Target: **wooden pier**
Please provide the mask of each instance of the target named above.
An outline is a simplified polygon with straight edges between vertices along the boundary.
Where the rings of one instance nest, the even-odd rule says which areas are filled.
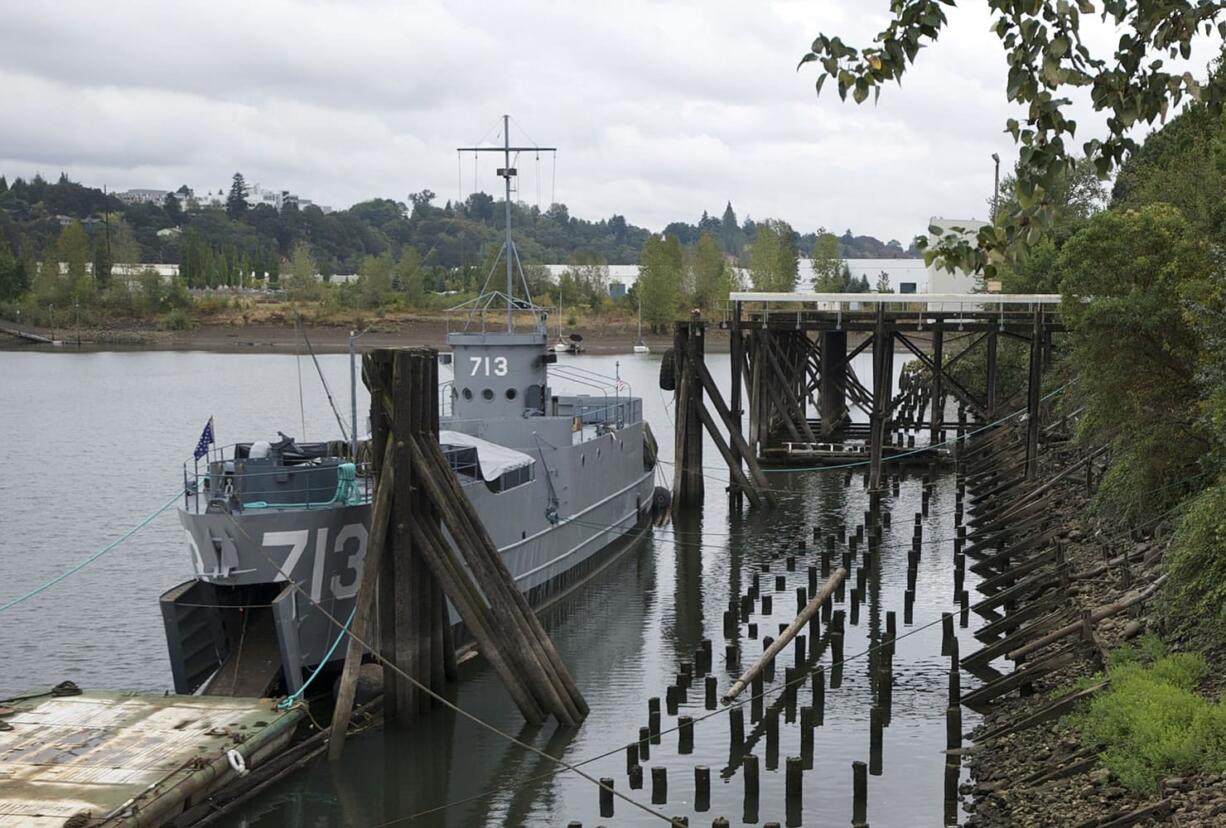
[[[0,825],[130,828],[168,824],[224,787],[275,759],[289,744],[304,717],[303,708],[278,709],[276,700],[206,696],[171,696],[122,692],[81,692],[69,684],[56,690],[0,701]]]
[[[882,460],[905,459],[926,464],[946,459],[951,453],[947,430],[966,424],[946,424],[946,404],[951,396],[972,423],[988,423],[1024,405],[1031,424],[1028,441],[1031,475],[1037,451],[1037,427],[1043,369],[1050,364],[1053,335],[1064,330],[1059,311],[1059,294],[878,294],[733,292],[730,317],[720,324],[730,333],[730,402],[720,414],[728,436],[714,440],[731,472],[730,495],[738,506],[746,495],[756,502],[769,490],[759,478],[758,464],[804,466],[863,462],[870,474],[870,489],[880,491]],[[702,501],[701,446],[692,436],[714,425],[701,402],[705,387],[696,379],[703,374],[702,322],[695,319],[677,323],[674,352],[677,402],[677,461],[674,502],[681,507]],[[1024,400],[1004,400],[999,386],[998,345],[1001,336],[1029,345],[1027,391]],[[922,367],[923,385],[895,389],[894,362],[898,353],[909,353]],[[956,364],[982,351],[982,380],[969,384],[951,371]],[[871,376],[858,376],[853,359],[866,352],[872,355]],[[853,422],[852,409],[863,411],[868,424]]]

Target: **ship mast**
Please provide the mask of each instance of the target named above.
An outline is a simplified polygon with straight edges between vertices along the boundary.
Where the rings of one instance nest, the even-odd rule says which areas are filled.
[[[523,146],[512,146],[510,142],[509,129],[509,115],[504,114],[502,118],[503,122],[503,147],[459,147],[457,152],[499,152],[504,154],[504,167],[497,169],[497,174],[505,180],[505,238],[501,252],[506,261],[507,332],[514,333],[513,314],[515,309],[514,294],[514,262],[516,258],[512,236],[511,209],[512,178],[517,175],[517,169],[512,166],[510,154],[522,152],[557,152],[555,147]]]

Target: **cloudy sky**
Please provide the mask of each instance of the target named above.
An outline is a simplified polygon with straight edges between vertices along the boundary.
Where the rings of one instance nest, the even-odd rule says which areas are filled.
[[[512,140],[560,147],[556,162],[521,156],[520,200],[566,202],[574,215],[595,219],[618,213],[652,229],[733,203],[740,217],[783,217],[801,231],[823,226],[907,241],[925,229],[929,215],[983,219],[991,191],[993,151],[1009,165],[1017,150],[1001,127],[1012,112],[1004,98],[1005,60],[979,1],[950,10],[951,27],[899,87],[886,89],[878,106],[843,104],[831,90],[816,99],[811,70],[794,71],[813,36],[822,31],[863,46],[882,25],[889,0],[833,0],[574,3],[544,0],[517,2],[317,2],[310,0],[85,3],[5,1],[0,53],[4,116],[0,121],[0,171],[11,177],[66,172],[75,179],[112,188],[224,188],[236,169],[255,182],[340,208],[375,195],[405,200],[407,193],[430,187],[442,199],[496,186],[494,157],[457,164],[456,146],[499,140],[499,115],[513,115]],[[1082,104],[1080,140],[1095,134],[1100,121]]]

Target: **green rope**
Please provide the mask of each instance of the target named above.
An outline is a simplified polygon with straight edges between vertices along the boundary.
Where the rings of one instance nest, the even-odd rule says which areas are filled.
[[[276,706],[280,709],[287,709],[293,706],[303,695],[311,684],[330,660],[337,647],[347,634],[356,612],[356,605],[351,611],[342,628],[322,659],[301,687],[292,694],[288,696]]]
[[[183,492],[179,489],[166,503],[116,539],[88,557],[84,559],[42,585],[6,602],[0,606],[0,612],[5,611],[43,592],[84,568],[115,548],[152,522],[155,518],[172,506],[183,496]]]

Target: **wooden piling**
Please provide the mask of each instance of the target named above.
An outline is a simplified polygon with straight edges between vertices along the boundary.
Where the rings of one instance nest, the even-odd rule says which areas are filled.
[[[802,629],[812,615],[816,613],[837,587],[847,577],[847,569],[840,567],[822,586],[808,602],[802,611],[779,637],[766,650],[758,661],[742,674],[723,696],[722,701],[727,704],[737,697],[754,677],[762,673],[767,665],[771,664],[776,656]]]

